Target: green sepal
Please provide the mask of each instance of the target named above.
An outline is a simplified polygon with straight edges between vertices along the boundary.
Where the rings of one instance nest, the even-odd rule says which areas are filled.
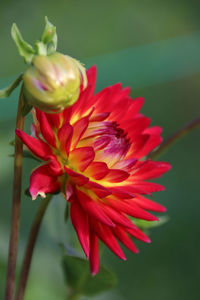
[[[45,27],[44,31],[42,35],[41,41],[44,45],[48,45],[47,50],[47,54],[51,54],[55,52],[56,52],[57,46],[57,40],[56,27],[50,22],[49,21],[47,17],[45,17]]]
[[[9,96],[18,85],[19,85],[23,78],[23,74],[19,74],[21,75],[15,80],[7,87],[3,89],[0,90],[0,98],[5,98],[9,97]]]
[[[115,276],[110,270],[103,266],[101,266],[98,274],[94,276],[91,276],[88,261],[79,257],[64,255],[62,262],[66,283],[70,290],[72,295],[77,295],[94,296],[114,287],[117,281]]]
[[[32,61],[35,54],[35,51],[32,46],[25,41],[24,40],[16,24],[14,23],[12,26],[11,31],[11,35],[18,49],[19,54],[23,57],[26,63],[30,64]]]
[[[36,41],[35,44],[36,54],[38,55],[42,55],[46,56],[47,54],[47,45],[40,41]]]

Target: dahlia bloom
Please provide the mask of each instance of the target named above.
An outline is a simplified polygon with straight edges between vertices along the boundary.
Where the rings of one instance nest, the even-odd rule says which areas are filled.
[[[39,194],[44,198],[46,193],[53,193],[60,190],[70,205],[70,217],[84,252],[90,262],[91,274],[97,274],[99,267],[99,256],[98,243],[99,239],[104,243],[120,258],[126,260],[125,256],[117,241],[119,241],[135,254],[138,250],[130,237],[149,243],[150,239],[136,226],[129,216],[150,221],[159,220],[148,211],[165,212],[165,207],[147,198],[153,192],[164,190],[162,185],[147,181],[159,177],[170,169],[170,165],[165,162],[158,162],[145,158],[149,153],[161,143],[161,127],[149,127],[150,119],[138,113],[143,103],[143,98],[132,100],[129,95],[131,89],[127,88],[122,89],[121,84],[117,84],[106,88],[94,95],[96,77],[96,68],[92,67],[87,72],[88,85],[86,89],[82,91],[77,102],[72,106],[57,114],[48,114],[35,108],[35,121],[32,127],[32,137],[16,128],[16,134],[36,157],[45,162],[33,171],[30,178],[30,193],[34,200]]]

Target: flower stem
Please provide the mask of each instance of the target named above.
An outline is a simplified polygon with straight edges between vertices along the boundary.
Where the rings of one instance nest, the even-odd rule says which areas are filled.
[[[150,154],[149,158],[154,159],[160,156],[164,152],[172,145],[178,140],[187,134],[194,129],[200,126],[200,118],[196,118],[184,126],[182,127],[173,134],[166,139],[156,151],[152,152],[152,154]]]
[[[15,145],[14,168],[13,191],[12,209],[11,224],[10,238],[9,247],[8,261],[7,274],[6,285],[5,300],[13,300],[14,298],[15,279],[16,267],[18,244],[19,231],[20,215],[21,190],[22,165],[22,159],[23,145],[20,139],[16,135],[15,140]],[[24,129],[24,118],[21,113],[23,102],[23,85],[21,88],[18,105],[18,109],[16,123],[16,127],[22,130]]]
[[[23,261],[19,279],[18,287],[16,295],[16,300],[23,300],[24,298],[25,291],[29,274],[32,258],[34,249],[39,232],[43,218],[51,198],[51,195],[47,195],[42,201],[34,218],[29,235],[28,241],[27,243]]]

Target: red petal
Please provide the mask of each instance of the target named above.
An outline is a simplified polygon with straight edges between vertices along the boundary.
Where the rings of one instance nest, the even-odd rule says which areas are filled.
[[[98,180],[102,179],[107,175],[109,171],[106,163],[102,162],[92,162],[88,167],[86,171],[86,173],[88,177],[92,177],[96,180]]]
[[[50,156],[52,155],[52,151],[50,147],[44,142],[41,140],[39,140],[30,136],[24,132],[18,129],[15,130],[17,136],[21,139],[24,144],[28,147],[33,154],[40,158],[44,160],[48,160],[48,156]]]
[[[130,158],[130,157],[133,158],[139,158],[141,157],[137,154],[141,152],[144,147],[148,142],[150,138],[149,135],[140,135],[136,137],[132,142],[130,149],[129,149],[127,157]]]
[[[60,187],[58,182],[57,181],[57,177],[53,177],[49,175],[49,169],[48,165],[44,165],[38,168],[33,171],[30,177],[30,186],[29,191],[31,195],[33,200],[36,199],[37,195],[42,195],[40,196],[45,197],[45,194],[48,193],[53,193],[57,191]]]
[[[116,240],[112,232],[109,227],[102,224],[96,222],[92,222],[92,227],[95,232],[100,239],[101,239],[103,243],[105,243],[112,252],[120,258],[124,260],[126,260],[126,258],[124,254]]]
[[[120,198],[127,199],[133,198],[135,195],[134,193],[126,190],[126,186],[125,189],[122,185],[122,187],[109,187],[109,189],[112,193],[114,195]]]
[[[99,198],[103,198],[111,194],[111,191],[103,186],[97,183],[90,181],[85,185],[85,188],[92,190],[97,196]]]
[[[130,200],[122,200],[112,199],[108,198],[110,199],[106,199],[106,202],[115,209],[120,212],[122,212],[135,218],[137,218],[145,220],[152,221],[158,220],[159,219],[148,212],[147,212],[139,207]]]
[[[81,191],[77,189],[76,191],[77,197],[82,207],[85,211],[87,213],[92,217],[101,222],[109,226],[115,226],[113,222],[110,219],[104,212],[98,204],[92,199],[84,193]]]
[[[162,142],[162,137],[159,135],[151,135],[148,140],[144,146],[141,150],[137,152],[136,157],[139,158],[146,156],[148,154]]]
[[[103,180],[115,183],[124,181],[125,180],[129,177],[129,173],[126,172],[126,171],[115,169],[109,169],[109,172]]]
[[[81,119],[76,122],[73,126],[74,131],[73,132],[73,137],[71,147],[71,149],[74,149],[85,132],[87,128],[89,123],[88,118],[89,117],[85,117]]]
[[[165,187],[159,184],[150,182],[147,182],[143,181],[145,182],[137,181],[139,182],[134,181],[133,184],[134,188],[137,189],[144,191],[141,193],[144,194],[151,194],[151,193],[165,190]],[[131,186],[130,188],[132,188]]]
[[[100,150],[104,148],[110,143],[111,139],[110,137],[105,136],[105,137],[103,136],[95,140],[94,145],[94,150],[96,151]]]
[[[133,229],[127,228],[126,231],[127,232],[132,236],[137,239],[143,242],[147,243],[151,243],[151,241],[149,237],[144,234],[141,230],[137,228],[138,229]]]
[[[121,169],[127,172],[130,172],[131,171],[133,166],[136,164],[137,160],[138,159],[133,158],[129,158],[131,159],[121,160],[114,165],[115,168],[117,169]]]
[[[65,171],[71,178],[71,179],[73,182],[74,183],[80,186],[84,185],[85,184],[89,181],[89,179],[83,175],[76,172],[66,167],[64,167]]]
[[[171,165],[168,163],[164,162],[160,162],[152,161],[149,160],[139,168],[134,173],[133,177],[137,179],[135,180],[140,180],[151,179],[159,177],[164,173],[170,170],[171,169]]]
[[[166,210],[166,208],[160,204],[155,202],[140,195],[137,195],[132,201],[142,208],[146,210],[148,210],[158,212],[165,212]]]
[[[91,227],[90,234],[90,254],[89,258],[90,264],[90,269],[92,276],[96,275],[98,273],[99,269],[99,253],[98,238],[93,231],[93,230]]]
[[[112,230],[114,234],[121,243],[131,251],[134,253],[138,253],[139,251],[128,235],[127,235],[125,231],[118,226],[114,228],[112,228]]]
[[[47,170],[49,175],[54,176],[59,176],[63,174],[63,171],[60,164],[55,156],[50,156],[49,159],[48,164],[45,166],[49,169]]]
[[[45,113],[46,116],[50,125],[52,125],[50,126],[58,129],[60,126],[62,113]]]
[[[87,168],[94,159],[95,155],[94,151],[92,147],[83,147],[81,148],[77,148],[70,152],[69,159],[70,163],[74,168],[78,169],[82,172]]]
[[[70,213],[72,223],[75,229],[81,245],[84,251],[87,258],[89,257],[90,248],[89,237],[89,231],[88,218],[87,214],[83,211],[80,205],[75,200],[71,202]]]
[[[56,139],[53,131],[50,125],[44,112],[41,111],[37,109],[35,109],[36,113],[36,116],[40,125],[40,130],[44,138],[47,142],[47,143],[51,145],[55,148],[56,148]]]
[[[132,120],[133,118],[139,111],[143,105],[144,103],[144,98],[139,98],[141,97],[134,99],[131,103],[131,105],[129,105],[129,109],[126,112],[126,114],[124,114],[124,117],[122,121],[124,120],[126,121],[128,119]]]
[[[120,213],[108,206],[104,204],[101,205],[101,206],[104,211],[109,218],[116,224],[118,224],[122,226],[131,228],[135,228],[135,226],[126,216],[121,213]]]
[[[110,114],[110,112],[101,112],[103,113],[99,113],[94,115],[90,118],[90,122],[97,122],[104,121],[106,118],[107,120],[107,118]]]
[[[144,117],[145,116],[141,116],[134,119],[130,122],[130,120],[127,120],[127,122],[123,124],[123,127],[128,134],[128,135],[131,139],[135,137],[137,135],[141,134],[144,130],[145,129],[149,126],[150,122],[150,118]]]
[[[58,134],[58,138],[60,143],[60,147],[61,151],[65,153],[68,157],[69,153],[73,132],[73,127],[67,122],[68,123],[64,123],[64,125],[59,129]]]
[[[161,135],[162,131],[162,128],[158,126],[152,126],[154,127],[150,127],[146,129],[145,129],[143,133],[145,134],[154,135]]]

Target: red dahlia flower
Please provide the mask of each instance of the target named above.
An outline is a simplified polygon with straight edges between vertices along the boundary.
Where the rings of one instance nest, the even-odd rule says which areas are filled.
[[[129,88],[122,89],[121,84],[111,86],[94,95],[97,68],[93,67],[87,71],[88,85],[86,89],[82,91],[78,100],[74,105],[57,114],[47,114],[35,108],[36,118],[32,128],[35,138],[17,129],[16,133],[33,154],[45,163],[33,171],[30,178],[30,193],[34,200],[39,194],[44,198],[46,193],[54,193],[59,189],[70,204],[70,212],[71,220],[86,256],[90,260],[91,274],[97,274],[99,267],[98,239],[102,240],[120,259],[126,259],[116,239],[117,239],[135,254],[138,250],[129,236],[131,236],[144,242],[150,242],[149,238],[135,226],[128,216],[145,220],[153,221],[158,219],[147,211],[163,212],[166,208],[145,197],[153,192],[164,190],[162,185],[146,181],[160,176],[171,168],[167,162],[157,162],[146,159],[146,155],[161,143],[161,127],[148,127],[151,120],[138,112],[143,104],[143,98],[132,100],[129,95]]]

